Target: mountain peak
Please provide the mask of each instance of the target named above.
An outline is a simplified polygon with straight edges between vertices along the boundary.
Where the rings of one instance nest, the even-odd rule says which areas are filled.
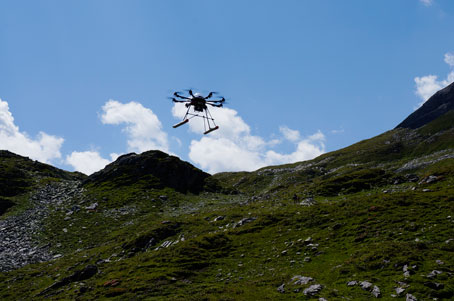
[[[170,187],[180,192],[191,192],[196,193],[200,192],[203,188],[205,181],[210,175],[198,169],[189,163],[183,161],[176,157],[157,150],[152,150],[140,154],[132,153],[120,156],[117,160],[107,166],[102,170],[90,175],[85,181],[85,183],[95,183],[110,182],[117,186],[129,185],[140,182],[145,183],[150,187],[160,188],[165,187]]]
[[[438,118],[445,114],[449,111],[454,109],[454,82],[449,85],[441,90],[437,92],[424,103],[421,107],[411,114],[403,121],[395,128],[406,128],[415,129],[420,127]]]

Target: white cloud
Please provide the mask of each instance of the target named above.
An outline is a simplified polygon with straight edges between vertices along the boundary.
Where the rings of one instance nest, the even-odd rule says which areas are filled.
[[[422,102],[420,102],[416,108],[420,107],[426,101],[434,94],[445,87],[454,82],[454,71],[452,70],[447,75],[446,79],[442,80],[438,80],[438,75],[430,75],[419,77],[415,77],[414,80],[416,84],[416,89],[415,94],[421,98]],[[452,69],[454,66],[454,54],[446,53],[444,59],[444,60]]]
[[[19,127],[14,124],[14,118],[9,110],[9,106],[7,102],[0,99],[0,148],[10,151],[23,156],[27,156],[31,158],[45,163],[49,163],[55,159],[61,158],[60,149],[64,141],[64,139],[60,137],[49,135],[43,132],[40,132],[35,139],[29,137],[26,133],[19,130]]]
[[[280,131],[284,136],[287,140],[294,142],[300,140],[300,135],[299,131],[295,130],[292,130],[285,126],[281,126],[280,129]]]
[[[114,100],[110,100],[102,107],[103,113],[101,116],[101,121],[105,124],[114,124],[112,125],[126,124],[126,126],[123,130],[127,135],[128,151],[135,152],[140,152],[157,149],[165,152],[169,152],[169,148],[167,135],[162,129],[162,125],[158,118],[151,109],[146,108],[139,103],[135,102],[130,102],[124,104]]]
[[[311,159],[323,153],[325,148],[324,143],[325,137],[320,131],[302,140],[300,133],[285,126],[280,126],[280,131],[284,137],[295,145],[296,150],[289,154],[283,154],[270,149],[281,141],[277,139],[266,141],[261,137],[252,135],[250,128],[238,114],[235,110],[227,108],[212,108],[211,112],[220,129],[205,136],[198,140],[192,140],[189,147],[189,158],[203,169],[211,173],[226,171],[251,171],[265,166],[281,164]],[[203,120],[199,118],[190,119],[189,126],[189,130],[196,133],[200,133],[204,132]],[[177,119],[182,119],[186,111],[185,106],[176,103],[172,109],[173,114]]]
[[[444,57],[444,61],[451,67],[454,67],[454,53],[446,53]]]
[[[111,154],[111,160],[109,160],[102,158],[98,151],[89,151],[79,152],[75,151],[66,157],[66,163],[74,167],[75,170],[83,173],[89,175],[103,168],[108,164],[117,158],[118,158],[118,154]]]
[[[426,6],[430,6],[432,5],[434,0],[420,0],[420,2]]]

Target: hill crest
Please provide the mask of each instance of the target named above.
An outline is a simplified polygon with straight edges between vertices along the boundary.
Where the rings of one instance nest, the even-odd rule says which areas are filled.
[[[454,83],[452,83],[443,89],[438,91],[425,102],[421,107],[411,114],[403,121],[395,128],[406,128],[415,129],[419,128],[432,121],[442,116],[448,112],[454,109]]]

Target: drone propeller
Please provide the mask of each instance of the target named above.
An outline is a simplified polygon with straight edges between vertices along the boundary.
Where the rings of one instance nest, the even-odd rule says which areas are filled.
[[[175,92],[172,94],[176,97],[183,99],[189,99],[188,97],[181,95],[181,92],[177,92],[179,91]]]
[[[222,103],[216,104],[218,103],[211,103],[207,102],[206,104],[214,107],[223,107],[223,104]]]
[[[193,89],[191,88],[183,90],[188,93],[190,96],[194,96]]]
[[[208,99],[215,95],[218,95],[219,93],[220,92],[213,91],[212,92],[208,92],[210,93],[204,98],[207,99]]]
[[[225,98],[223,97],[219,100],[208,100],[207,103],[225,103]]]

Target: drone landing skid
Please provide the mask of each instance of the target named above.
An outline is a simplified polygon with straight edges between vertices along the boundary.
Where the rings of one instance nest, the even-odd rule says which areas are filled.
[[[184,120],[179,123],[178,123],[174,125],[173,124],[173,128],[176,128],[188,122],[190,120],[188,119],[184,119]]]
[[[207,134],[220,128],[218,127],[220,126],[215,126],[214,128],[210,128],[210,129],[204,132],[204,134]]]

